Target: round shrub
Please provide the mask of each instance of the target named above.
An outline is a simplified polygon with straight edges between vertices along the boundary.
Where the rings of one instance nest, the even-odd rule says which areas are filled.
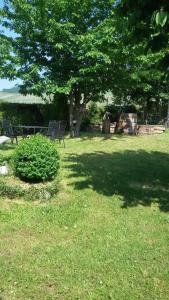
[[[57,175],[59,167],[59,156],[57,151],[53,143],[49,139],[39,134],[26,139],[21,141],[15,150],[13,157],[13,165],[16,176],[17,176],[24,180],[34,182],[38,182],[50,180],[54,178]]]

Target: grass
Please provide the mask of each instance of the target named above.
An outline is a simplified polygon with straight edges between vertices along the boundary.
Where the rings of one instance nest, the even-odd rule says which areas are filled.
[[[102,136],[84,135],[80,138],[66,141],[66,149],[60,148],[62,158],[61,175],[62,180],[61,184],[62,188],[56,198],[45,203],[29,202],[18,200],[0,199],[0,291],[1,299],[9,300],[16,299],[46,299],[77,299],[84,300],[93,299],[133,300],[138,299],[167,300],[169,293],[169,173],[169,132],[163,135],[134,137],[124,136]],[[8,156],[13,152],[13,146],[7,145],[0,148],[0,154]]]

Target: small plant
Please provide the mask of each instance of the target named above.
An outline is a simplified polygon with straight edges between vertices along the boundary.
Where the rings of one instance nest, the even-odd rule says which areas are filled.
[[[42,182],[53,179],[57,175],[59,168],[59,156],[57,151],[53,143],[44,136],[38,134],[38,135],[31,137],[20,142],[15,151],[13,157],[13,166],[15,174],[22,179],[26,181],[35,182]]]

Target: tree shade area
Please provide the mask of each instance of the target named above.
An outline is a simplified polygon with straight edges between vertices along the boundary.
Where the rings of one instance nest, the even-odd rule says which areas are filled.
[[[104,101],[103,94],[110,90],[116,98],[118,103],[127,99],[144,107],[145,113],[151,105],[153,98],[157,105],[161,101],[168,101],[168,58],[169,3],[165,0],[153,2],[149,0],[139,1],[126,0],[118,1],[107,0],[101,1],[94,1],[90,0],[84,1],[77,0],[65,1],[54,0],[30,1],[25,0],[19,1],[10,1],[6,0],[0,12],[1,17],[0,54],[0,77],[11,79],[21,78],[20,91],[25,94],[30,93],[40,96],[50,95],[54,101],[58,102],[59,106],[68,107],[70,128],[71,130],[76,119],[76,127],[75,134],[79,134],[81,123],[86,111],[86,106],[89,101]],[[3,29],[7,29],[14,33],[10,37],[3,33]]]

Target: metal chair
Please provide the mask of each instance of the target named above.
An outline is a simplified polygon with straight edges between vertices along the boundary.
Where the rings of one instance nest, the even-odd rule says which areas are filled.
[[[58,139],[60,143],[62,141],[65,149],[65,135],[66,125],[66,121],[60,121],[58,125],[58,130],[56,132],[56,136],[55,138],[57,141]]]
[[[48,130],[47,131],[47,135],[51,136],[49,135],[51,135],[51,129],[56,127],[57,123],[57,121],[55,120],[51,120],[53,121],[49,121]]]
[[[18,144],[17,134],[15,130],[13,128],[10,122],[8,121],[10,120],[4,119],[2,121],[2,127],[3,135],[4,135],[10,138],[12,143],[14,142],[14,139],[16,139],[16,143]]]
[[[48,130],[46,135],[51,139],[54,140],[59,140],[59,142],[63,141],[63,144],[65,148],[64,134],[65,136],[66,122],[64,121],[50,121],[49,124]]]

